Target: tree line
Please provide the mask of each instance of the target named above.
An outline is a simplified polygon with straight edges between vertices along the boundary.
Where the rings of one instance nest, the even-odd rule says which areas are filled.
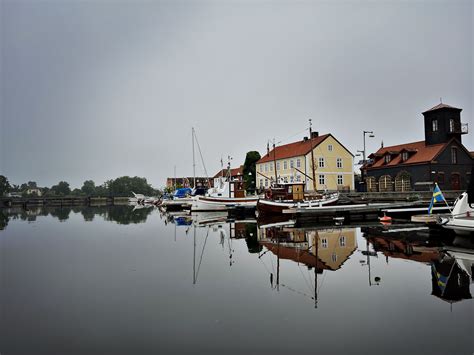
[[[50,187],[39,187],[35,181],[29,181],[20,185],[10,184],[6,176],[0,175],[0,196],[4,196],[10,193],[23,196],[81,196],[106,197],[131,196],[133,192],[143,194],[147,196],[157,196],[161,195],[161,190],[153,188],[147,181],[146,178],[138,177],[123,176],[115,179],[108,180],[100,185],[96,185],[93,180],[85,180],[81,188],[76,188],[72,189],[69,183],[65,181],[61,181]]]

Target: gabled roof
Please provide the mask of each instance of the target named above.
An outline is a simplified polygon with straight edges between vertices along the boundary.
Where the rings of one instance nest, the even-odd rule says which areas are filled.
[[[423,112],[423,114],[429,112],[441,109],[453,109],[461,111],[462,109],[451,106],[446,104],[441,103]]]
[[[241,167],[235,168],[231,168],[230,175],[231,173],[231,177],[234,177],[238,175],[243,175],[243,165],[239,166]],[[221,176],[226,176],[227,174],[227,169],[223,169],[219,171],[219,172],[215,174],[213,178],[217,178]]]
[[[267,154],[266,154],[256,163],[263,163],[271,161],[295,157],[305,155],[311,152],[311,145],[314,149],[329,137],[331,137],[343,147],[348,153],[352,155],[352,153],[339,142],[335,137],[330,134],[326,134],[311,139],[303,140],[291,143],[284,145],[278,146]]]
[[[382,167],[387,167],[396,166],[403,163],[404,165],[426,163],[431,161],[451,142],[432,145],[425,145],[425,141],[421,141],[417,142],[409,143],[380,148],[375,154],[371,154],[371,156],[377,156],[381,157],[388,153],[392,153],[393,151],[400,152],[403,150],[411,153],[406,161],[402,161],[401,153],[394,157],[389,163],[385,163],[385,159],[381,158],[373,163],[373,164],[366,167],[368,169]]]

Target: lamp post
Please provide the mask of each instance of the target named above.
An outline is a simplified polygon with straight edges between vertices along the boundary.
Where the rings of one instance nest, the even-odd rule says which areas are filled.
[[[366,163],[366,135],[369,134],[369,138],[372,138],[376,136],[373,133],[373,131],[368,131],[364,130],[363,133],[363,149],[362,151],[358,150],[358,152],[362,153],[362,157],[363,157],[362,161],[362,165],[365,165]],[[365,183],[364,169],[361,169],[361,179],[362,183]],[[367,190],[366,187],[365,190]]]
[[[373,133],[373,131],[365,131],[364,129],[363,134],[363,151],[361,151],[363,154],[363,162],[365,165],[366,159],[366,135],[369,134],[369,138],[373,138],[376,136]]]

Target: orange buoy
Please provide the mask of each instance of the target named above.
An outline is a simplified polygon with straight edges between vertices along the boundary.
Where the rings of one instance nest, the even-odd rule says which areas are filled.
[[[388,216],[386,216],[385,212],[383,217],[379,217],[380,222],[385,223],[390,223],[392,220],[392,218]]]

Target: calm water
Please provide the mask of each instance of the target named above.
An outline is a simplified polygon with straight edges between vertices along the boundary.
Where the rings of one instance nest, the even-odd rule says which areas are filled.
[[[35,210],[19,213],[4,211],[0,218],[1,285],[0,354],[238,354],[242,353],[295,354],[472,354],[474,349],[472,281],[452,256],[474,253],[472,249],[455,247],[457,254],[441,251],[451,243],[448,239],[428,239],[425,231],[416,232],[386,233],[380,228],[362,228],[301,229],[285,227],[259,229],[254,221],[206,224],[207,215],[196,216],[192,225],[189,219],[163,216],[157,209],[134,210],[130,207]]]

